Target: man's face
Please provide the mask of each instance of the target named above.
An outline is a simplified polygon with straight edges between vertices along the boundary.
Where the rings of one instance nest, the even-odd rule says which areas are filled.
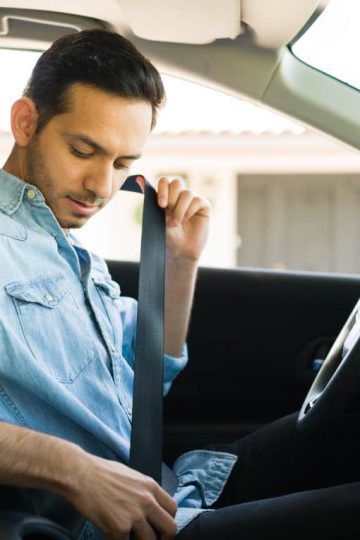
[[[139,157],[151,129],[152,111],[149,103],[117,97],[91,86],[76,83],[68,90],[71,104],[69,112],[54,116],[43,129],[39,135],[35,135],[25,150],[23,169],[24,180],[38,187],[43,194],[47,203],[55,215],[61,227],[65,229],[82,227],[88,219],[108,203],[117,192],[129,174],[129,169],[133,161]]]

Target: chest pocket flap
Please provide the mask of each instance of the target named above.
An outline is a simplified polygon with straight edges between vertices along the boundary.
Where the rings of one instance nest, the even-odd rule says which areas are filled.
[[[107,294],[110,298],[115,299],[119,298],[121,293],[119,285],[114,281],[110,279],[108,280],[102,278],[94,277],[93,276],[93,280],[96,286],[98,287]]]
[[[25,228],[20,224],[11,219],[9,216],[5,216],[0,213],[0,235],[1,235],[22,241],[25,241],[27,237],[27,232]]]
[[[48,308],[55,308],[64,296],[69,292],[69,288],[67,282],[62,274],[54,274],[56,275],[46,276],[37,279],[33,281],[19,282],[14,282],[5,286],[7,293],[13,297],[28,302],[36,303]]]
[[[33,368],[40,369],[45,369],[62,383],[72,383],[94,359],[94,350],[92,337],[86,317],[86,312],[81,311],[71,291],[71,285],[63,274],[57,273],[26,281],[18,281],[5,285],[5,290],[13,300],[23,336],[31,352],[37,361]]]

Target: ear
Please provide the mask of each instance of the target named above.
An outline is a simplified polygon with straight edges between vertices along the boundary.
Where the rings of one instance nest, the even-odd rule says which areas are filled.
[[[11,109],[11,127],[17,145],[21,147],[26,147],[32,138],[36,130],[38,119],[38,114],[34,102],[30,99],[26,97],[22,97],[14,103]]]

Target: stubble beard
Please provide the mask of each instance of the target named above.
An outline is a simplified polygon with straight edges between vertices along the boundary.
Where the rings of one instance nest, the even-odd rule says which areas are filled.
[[[53,189],[54,183],[44,161],[39,145],[38,136],[36,136],[25,150],[25,180],[39,189],[43,195],[46,203],[52,211],[62,229],[66,231],[73,228],[80,228],[85,224],[79,220],[76,219],[63,221],[58,214],[54,201],[57,199],[51,199],[51,190]]]

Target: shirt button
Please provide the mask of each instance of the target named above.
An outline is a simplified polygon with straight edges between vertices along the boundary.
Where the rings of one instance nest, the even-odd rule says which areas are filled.
[[[110,345],[110,348],[113,353],[116,351],[115,347],[112,345]]]
[[[54,297],[50,294],[46,294],[45,297],[45,299],[49,302],[53,301],[54,299]]]
[[[32,200],[36,198],[36,194],[34,190],[30,189],[29,189],[27,193],[27,197]]]

